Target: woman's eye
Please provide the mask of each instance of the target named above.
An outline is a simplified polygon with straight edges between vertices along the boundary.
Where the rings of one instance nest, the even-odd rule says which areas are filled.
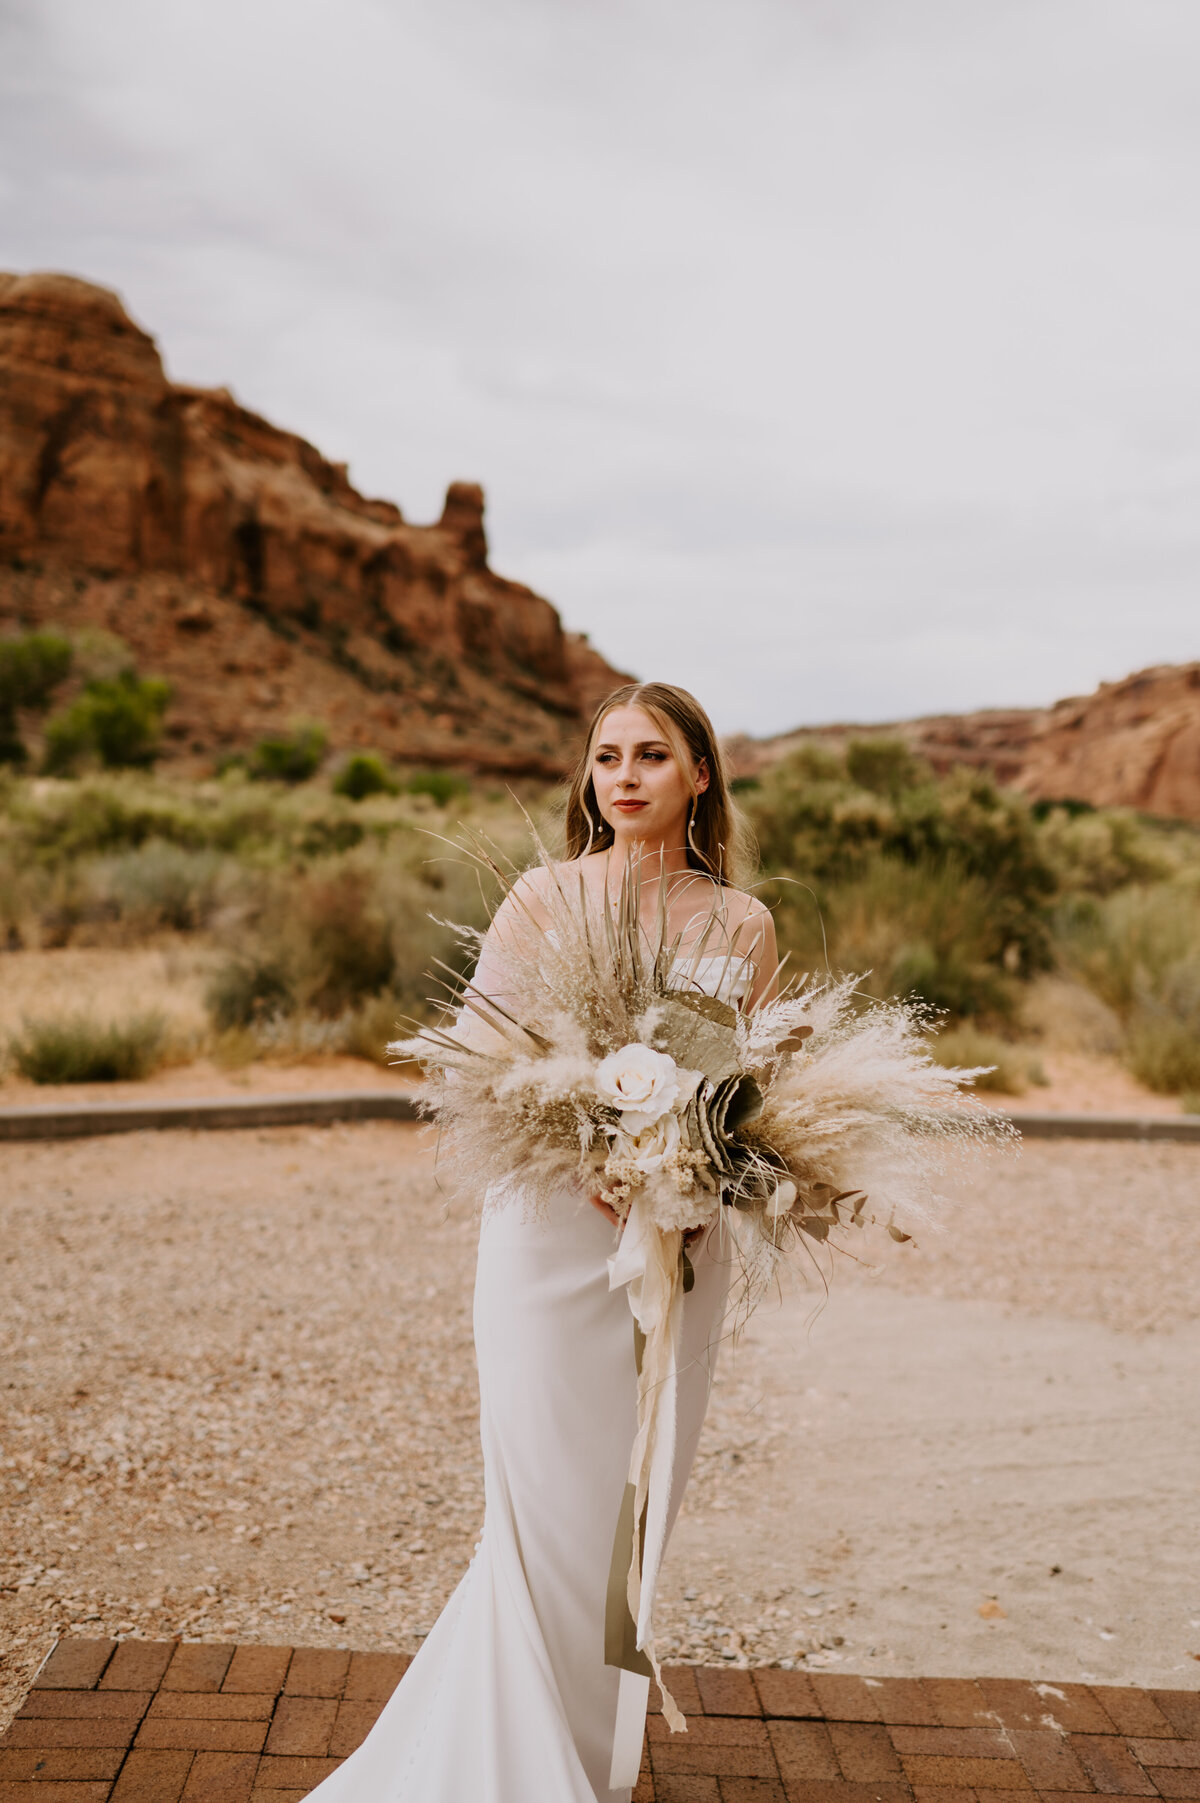
[[[657,763],[661,763],[665,761],[665,754],[657,751],[651,751],[643,754],[644,760]]]

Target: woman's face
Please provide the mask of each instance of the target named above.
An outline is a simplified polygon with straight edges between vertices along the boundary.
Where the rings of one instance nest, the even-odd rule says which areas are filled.
[[[619,842],[644,841],[673,848],[685,846],[688,815],[694,793],[706,790],[710,776],[703,761],[693,770],[682,767],[672,746],[651,716],[637,705],[625,705],[610,711],[600,724],[592,759],[592,778],[600,812]]]

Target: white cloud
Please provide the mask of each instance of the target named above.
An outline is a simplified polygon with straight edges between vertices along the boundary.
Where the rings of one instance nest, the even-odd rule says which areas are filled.
[[[1196,655],[1197,479],[1200,475],[1200,261],[1193,220],[1200,132],[1200,16],[1188,0],[908,0],[605,0],[449,0],[420,6],[373,0],[106,0],[9,0],[6,262],[68,268],[119,287],[182,379],[230,383],[244,400],[349,461],[359,483],[428,518],[454,475],[486,482],[496,566],[543,589],[620,664],[692,683],[724,726],[771,730],[808,718],[867,717],[1052,697],[1149,661]]]

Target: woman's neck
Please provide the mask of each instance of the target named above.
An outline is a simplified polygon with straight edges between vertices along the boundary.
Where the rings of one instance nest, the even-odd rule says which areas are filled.
[[[689,865],[686,845],[642,840],[616,840],[608,852],[606,868],[606,887],[611,897],[617,895],[628,874],[645,895],[663,886],[669,895],[689,879],[702,876]]]

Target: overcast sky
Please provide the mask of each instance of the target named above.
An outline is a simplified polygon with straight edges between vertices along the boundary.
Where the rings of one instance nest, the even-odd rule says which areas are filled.
[[[1051,700],[1148,664],[1200,656],[1200,14],[1196,0],[226,0],[1,0],[2,267],[64,269],[115,287],[159,343],[175,379],[231,386],[240,400],[349,463],[356,484],[430,520],[455,476],[485,483],[494,566],[542,591],[619,666],[692,686],[727,731]]]

